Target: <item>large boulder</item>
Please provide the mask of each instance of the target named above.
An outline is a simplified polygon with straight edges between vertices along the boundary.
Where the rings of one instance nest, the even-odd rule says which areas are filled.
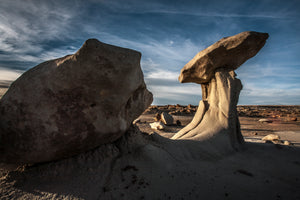
[[[13,83],[0,102],[0,162],[18,164],[44,162],[74,155],[94,148],[102,144],[115,141],[125,133],[134,119],[138,117],[152,102],[152,95],[146,88],[140,66],[141,55],[139,52],[102,43],[95,39],[89,39],[84,44],[75,54],[42,63],[28,71]]]
[[[229,70],[235,70],[247,60],[257,54],[259,50],[263,47],[268,37],[268,33],[262,33],[250,31],[246,31],[230,37],[223,38],[217,42],[200,52],[182,68],[179,78],[180,83],[191,82],[200,84],[204,83],[208,83],[214,75],[214,72],[219,68],[226,68]]]

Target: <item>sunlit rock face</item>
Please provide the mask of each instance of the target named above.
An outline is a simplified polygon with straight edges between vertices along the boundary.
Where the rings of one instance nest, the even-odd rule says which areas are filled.
[[[255,55],[264,45],[268,37],[268,33],[248,32],[244,32],[234,36],[222,39],[206,49],[200,52],[188,63],[183,68],[179,77],[180,82],[194,82],[202,85],[202,100],[200,101],[198,109],[191,123],[174,135],[172,139],[196,140],[201,141],[206,141],[224,151],[232,149],[238,150],[243,142],[243,138],[240,129],[240,125],[236,108],[238,101],[240,91],[242,88],[241,80],[237,79],[234,70],[247,60]]]
[[[188,82],[192,82],[200,84],[204,83],[208,83],[213,76],[216,69],[221,68],[226,68],[230,70],[235,70],[247,60],[257,54],[259,50],[263,47],[268,37],[268,33],[262,33],[250,31],[246,31],[230,37],[223,38],[217,42],[205,49],[201,51],[190,61],[182,68],[179,78],[179,81],[183,83]]]
[[[134,119],[138,117],[152,102],[152,95],[146,88],[140,66],[141,55],[139,52],[102,43],[95,39],[89,39],[84,44],[75,54],[42,63],[28,71],[13,83],[8,91],[0,101],[0,162],[9,163],[34,163],[48,161],[70,156],[86,151],[102,144],[115,141],[125,133]]]

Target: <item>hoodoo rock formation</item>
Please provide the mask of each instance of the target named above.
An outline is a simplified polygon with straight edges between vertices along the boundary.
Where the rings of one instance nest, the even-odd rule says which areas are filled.
[[[183,83],[188,82],[193,82],[202,84],[202,100],[200,101],[198,109],[191,123],[174,135],[171,139],[189,139],[209,142],[213,145],[221,145],[238,149],[243,142],[243,138],[240,129],[240,125],[236,108],[238,101],[240,91],[242,88],[241,80],[237,79],[234,69],[236,69],[248,59],[256,55],[265,43],[268,37],[268,33],[248,32],[243,32],[234,36],[224,38],[199,53],[188,63],[182,69],[178,80]]]
[[[139,52],[102,43],[95,39],[89,39],[84,44],[75,54],[42,63],[28,71],[13,83],[0,102],[0,162],[21,164],[26,163],[34,163],[54,160],[74,155],[94,148],[102,144],[113,142],[122,136],[133,122],[152,102],[152,94],[146,89],[140,65],[141,54]]]

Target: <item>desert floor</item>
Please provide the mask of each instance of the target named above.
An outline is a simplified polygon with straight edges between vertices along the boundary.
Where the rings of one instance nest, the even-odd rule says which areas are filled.
[[[261,139],[265,136],[270,134],[274,134],[279,136],[282,144],[285,141],[289,141],[291,146],[300,146],[300,106],[238,106],[239,116],[241,127],[242,134],[246,142],[265,143]],[[155,114],[164,111],[168,112],[169,110],[163,109],[167,106],[158,106],[156,110],[151,112],[146,112],[138,118],[137,124],[140,129],[144,132],[148,133],[155,132],[159,134],[164,137],[170,138],[178,131],[188,124],[192,119],[195,113],[186,114],[178,112],[179,114],[173,116],[174,120],[174,124],[170,126],[166,126],[165,130],[155,130],[151,129],[149,123],[154,122]],[[264,122],[259,122],[260,119],[268,119],[270,123]],[[181,109],[183,110],[187,108],[184,106],[177,106],[181,108],[174,109],[177,110]],[[176,125],[176,120],[180,121],[181,125]]]

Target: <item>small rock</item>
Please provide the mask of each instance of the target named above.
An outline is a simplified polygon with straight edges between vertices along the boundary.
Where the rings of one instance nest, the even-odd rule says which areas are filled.
[[[272,123],[273,121],[269,119],[260,119],[259,122],[264,123]]]
[[[179,104],[176,104],[176,109],[182,108],[183,106]]]
[[[262,138],[263,141],[276,141],[277,139],[277,141],[281,138],[277,135],[273,134],[270,134]]]
[[[161,120],[161,115],[158,113],[157,112],[154,118],[154,119],[156,122]]]
[[[133,124],[141,123],[141,120],[139,119],[135,119],[133,122]]]
[[[191,109],[187,109],[186,112],[187,113],[189,114],[192,113]]]
[[[291,143],[290,142],[286,140],[286,142],[285,140],[283,144],[289,146],[287,145],[291,145]]]
[[[172,125],[174,120],[173,117],[169,114],[165,112],[164,111],[161,115],[161,121],[166,125]]]
[[[297,121],[297,117],[292,117],[288,120],[291,121]]]
[[[176,109],[176,106],[174,105],[168,105],[168,109]]]
[[[148,124],[150,125],[152,129],[161,130],[165,129],[165,125],[160,121],[159,122],[155,122]]]
[[[180,120],[176,120],[176,124],[177,126],[181,126],[181,124]]]

